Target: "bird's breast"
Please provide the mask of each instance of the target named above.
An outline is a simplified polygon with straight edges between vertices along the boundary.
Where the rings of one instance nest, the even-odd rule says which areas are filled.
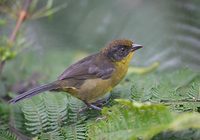
[[[104,79],[99,78],[95,79],[89,79],[85,80],[83,84],[81,86],[77,95],[79,99],[90,103],[94,102],[101,97],[111,90],[112,90],[112,88],[116,86],[123,78],[125,76],[128,69],[128,68],[129,67],[124,64],[119,64],[121,65],[116,65],[115,71],[113,73],[111,77],[112,78]]]
[[[79,93],[77,94],[80,99],[89,103],[90,103],[94,102],[112,89],[112,80],[110,79],[106,79],[106,80],[99,78],[97,79],[91,79],[85,80],[85,81],[82,85],[79,90]]]
[[[123,79],[127,72],[128,68],[128,63],[118,62],[120,63],[116,63],[115,66],[115,70],[112,76],[112,81],[114,87],[116,84],[117,84]]]

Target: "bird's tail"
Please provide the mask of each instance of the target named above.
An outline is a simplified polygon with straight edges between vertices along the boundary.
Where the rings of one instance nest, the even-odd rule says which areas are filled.
[[[57,81],[47,84],[36,87],[25,92],[10,100],[9,103],[15,103],[26,98],[28,98],[38,94],[42,92],[51,90],[56,89],[57,89],[59,85],[58,82],[59,81]]]

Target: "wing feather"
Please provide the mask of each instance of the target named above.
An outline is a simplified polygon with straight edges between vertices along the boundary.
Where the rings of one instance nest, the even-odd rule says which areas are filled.
[[[110,78],[112,74],[115,69],[115,68],[111,61],[102,56],[100,57],[101,56],[97,53],[89,56],[85,58],[84,58],[76,63],[72,65],[63,72],[58,78],[58,80],[71,79],[77,79],[81,80],[92,79],[99,78],[106,79]]]

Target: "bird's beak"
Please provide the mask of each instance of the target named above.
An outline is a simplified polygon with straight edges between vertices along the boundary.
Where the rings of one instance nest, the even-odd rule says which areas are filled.
[[[131,52],[132,51],[134,51],[139,49],[143,47],[142,45],[136,44],[132,44]]]

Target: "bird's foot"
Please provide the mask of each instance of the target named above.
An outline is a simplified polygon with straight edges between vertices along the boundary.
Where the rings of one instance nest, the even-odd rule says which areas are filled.
[[[92,104],[91,103],[88,107],[96,110],[101,111],[103,109],[99,107]]]
[[[93,104],[92,104],[85,102],[85,103],[88,107],[89,108],[100,111],[103,109],[99,107]]]
[[[97,102],[91,103],[96,106],[101,107],[104,105],[108,104],[111,98],[111,95],[109,95],[109,96],[102,99],[95,101]]]

